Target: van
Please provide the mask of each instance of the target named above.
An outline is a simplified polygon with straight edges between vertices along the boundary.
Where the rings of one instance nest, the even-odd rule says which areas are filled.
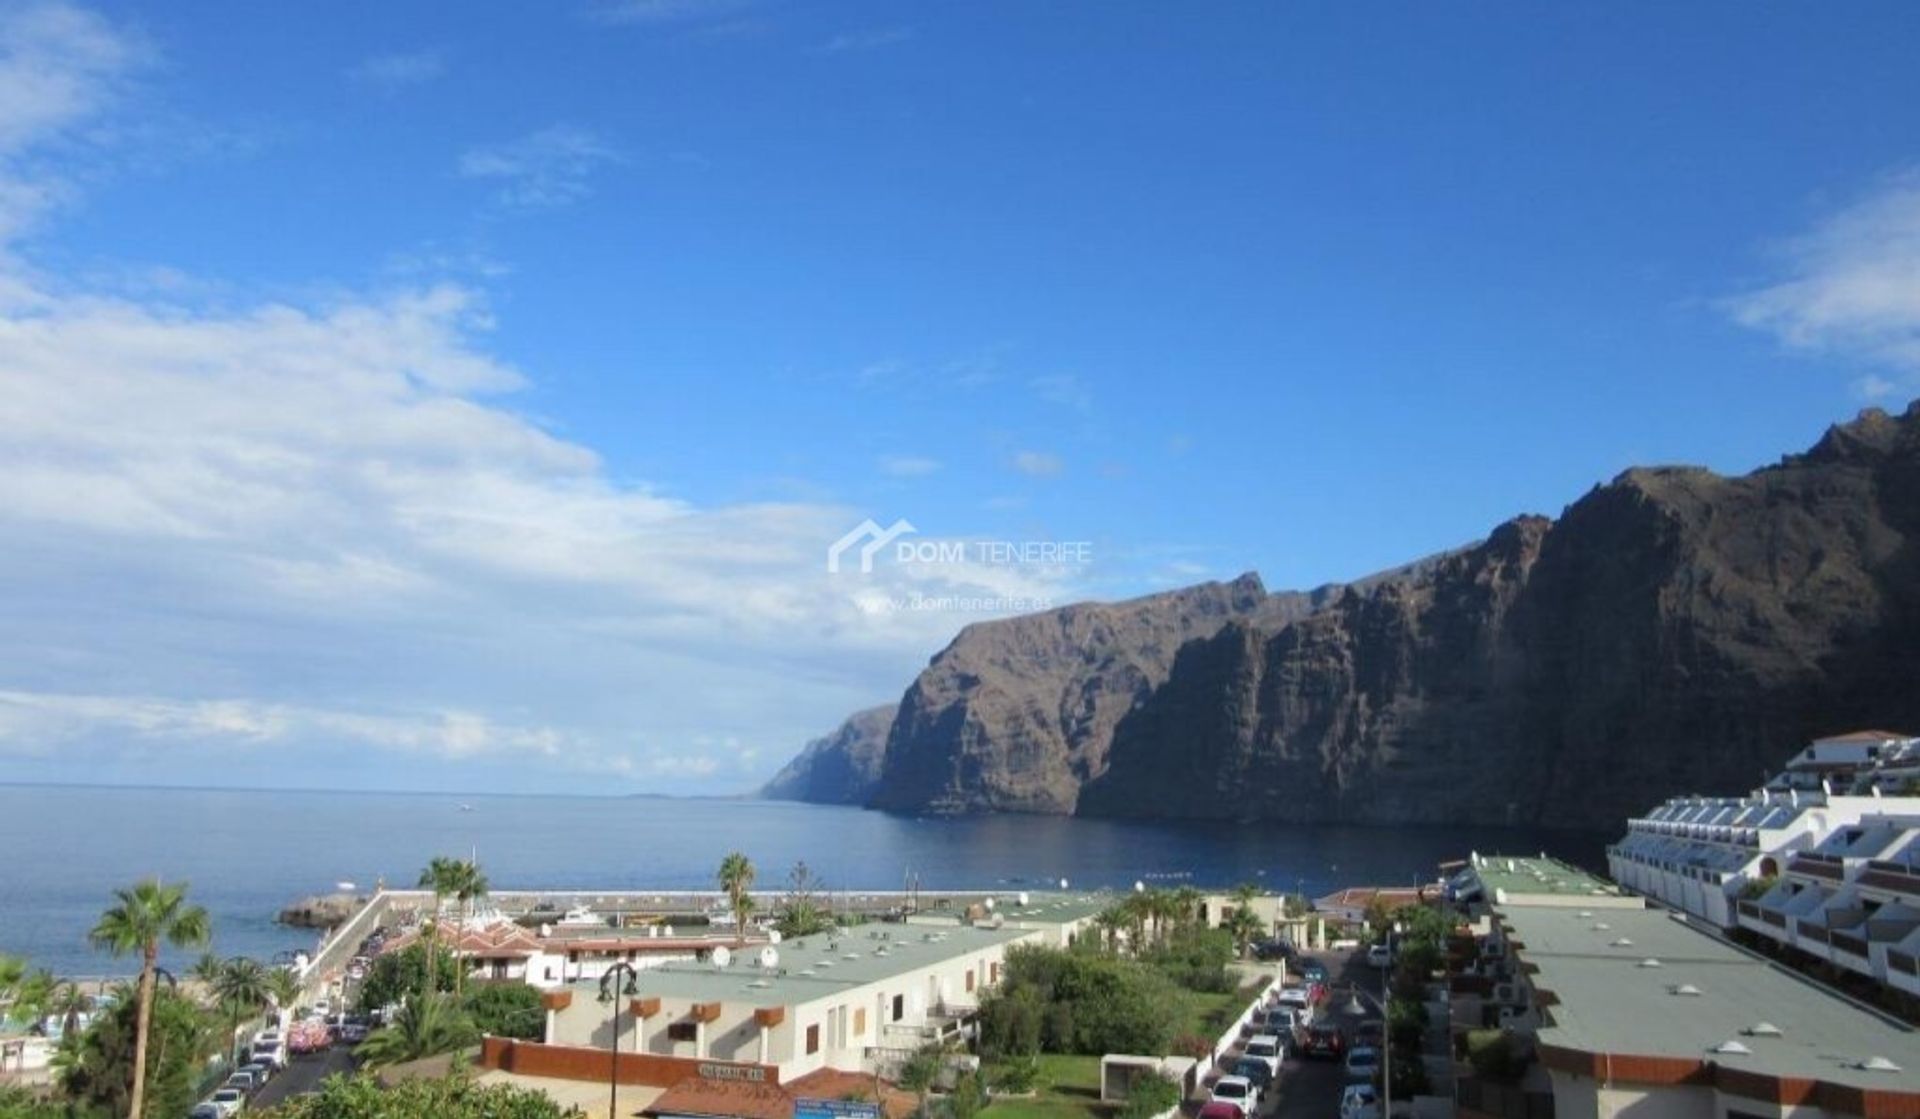
[[[1384,943],[1370,945],[1367,952],[1367,961],[1370,966],[1380,969],[1391,967],[1393,954],[1390,946]]]

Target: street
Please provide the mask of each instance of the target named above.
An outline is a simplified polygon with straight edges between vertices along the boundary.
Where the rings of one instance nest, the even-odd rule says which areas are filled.
[[[1296,1052],[1285,1061],[1280,1077],[1261,1100],[1260,1119],[1332,1119],[1337,1116],[1341,1094],[1347,1082],[1343,1061],[1304,1058]],[[1380,1018],[1377,990],[1381,974],[1366,964],[1363,952],[1315,952],[1302,955],[1301,960],[1316,960],[1328,969],[1330,995],[1316,1013],[1314,1021],[1338,1024],[1348,1036],[1359,1022]],[[1350,1016],[1346,1011],[1353,985],[1361,987],[1366,1014],[1359,1017]],[[1223,1061],[1228,1068],[1240,1054],[1241,1047],[1236,1045]],[[1223,1071],[1217,1067],[1203,1077],[1209,1086]],[[1297,970],[1290,966],[1289,975],[1297,975]],[[1198,1111],[1198,1102],[1187,1110]]]
[[[292,1057],[287,1068],[269,1080],[249,1102],[250,1109],[258,1110],[274,1106],[294,1097],[316,1089],[322,1081],[333,1074],[350,1072],[354,1068],[350,1047],[337,1044],[321,1053]]]

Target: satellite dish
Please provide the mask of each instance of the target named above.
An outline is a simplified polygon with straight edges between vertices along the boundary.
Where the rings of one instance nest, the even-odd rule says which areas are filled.
[[[550,924],[542,923],[539,929],[539,935],[543,938],[549,938],[552,934],[552,930]]]
[[[758,955],[759,966],[763,969],[771,970],[777,967],[779,958],[777,950],[770,946],[762,948]]]
[[[990,912],[994,909],[996,904],[995,899],[988,897],[984,902],[984,906],[987,911]]]
[[[1068,879],[1064,878],[1059,879],[1059,888],[1066,891],[1069,887]]]
[[[1029,905],[1029,896],[1027,892],[1023,891],[1017,895],[1018,906],[1025,907]]]
[[[711,961],[716,968],[724,968],[730,966],[732,955],[731,951],[725,946],[720,946],[713,949],[711,955]]]
[[[776,944],[782,942],[782,934],[777,928],[768,930],[769,943]]]
[[[1144,892],[1145,887],[1142,881],[1137,880],[1133,885],[1134,892],[1139,893]]]

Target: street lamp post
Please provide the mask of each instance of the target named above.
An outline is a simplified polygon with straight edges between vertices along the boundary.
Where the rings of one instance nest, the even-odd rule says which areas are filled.
[[[1388,931],[1388,965],[1383,971],[1381,1004],[1383,1023],[1381,1051],[1382,1061],[1382,1119],[1392,1119],[1391,1062],[1390,1056],[1391,1040],[1391,982],[1395,964],[1394,944],[1397,937],[1403,930],[1403,923],[1396,921]]]
[[[609,1119],[617,1119],[618,1074],[618,1032],[620,1011],[619,1000],[622,996],[630,998],[638,994],[637,981],[639,971],[629,963],[622,961],[616,963],[601,977],[599,1002],[612,1004],[610,1047],[610,1100]]]

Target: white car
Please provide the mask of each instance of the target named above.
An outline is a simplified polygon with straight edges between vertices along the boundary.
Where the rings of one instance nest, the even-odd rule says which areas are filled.
[[[257,1040],[249,1049],[250,1062],[265,1065],[274,1070],[286,1069],[287,1061],[285,1046],[277,1041],[266,1043]]]
[[[1286,986],[1278,993],[1277,1002],[1280,1006],[1304,1009],[1310,1006],[1310,997],[1308,989],[1303,986]]]
[[[1384,943],[1370,945],[1367,952],[1367,963],[1374,968],[1383,969],[1390,967],[1394,958],[1390,946]]]
[[[245,1096],[237,1088],[223,1087],[208,1098],[207,1102],[220,1110],[221,1115],[227,1119],[240,1113],[245,1107]]]
[[[1225,1076],[1216,1082],[1210,1095],[1210,1102],[1224,1102],[1240,1107],[1250,1116],[1258,1112],[1259,1104],[1259,1090],[1247,1078],[1236,1076]]]
[[[1247,1041],[1242,1057],[1263,1061],[1270,1070],[1272,1077],[1278,1078],[1281,1072],[1281,1066],[1286,1054],[1285,1043],[1277,1036],[1270,1034],[1258,1034]]]
[[[1379,1090],[1370,1083],[1348,1085],[1344,1088],[1339,1107],[1339,1119],[1381,1119]]]
[[[1381,1070],[1381,1054],[1378,1049],[1368,1046],[1361,1046],[1350,1050],[1345,1061],[1346,1076],[1350,1080],[1370,1081]]]

